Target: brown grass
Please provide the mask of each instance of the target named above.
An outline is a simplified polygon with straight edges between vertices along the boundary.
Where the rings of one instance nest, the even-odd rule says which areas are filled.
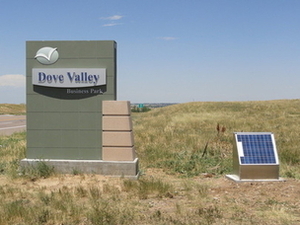
[[[142,175],[138,181],[94,175],[74,174],[66,175],[54,174],[47,178],[25,176],[17,170],[18,160],[24,156],[25,133],[0,138],[2,156],[0,158],[1,171],[0,178],[0,224],[76,224],[80,225],[103,224],[262,224],[270,225],[277,224],[298,224],[300,220],[300,206],[298,198],[300,193],[299,148],[300,100],[281,100],[279,101],[253,102],[198,102],[175,105],[143,113],[133,114],[134,122],[135,142],[140,161]],[[280,174],[287,182],[259,182],[235,183],[227,179],[223,176],[231,171],[232,137],[233,131],[265,131],[274,132],[280,156]],[[207,153],[202,156],[207,143]]]
[[[300,163],[300,156],[298,152],[300,127],[300,100],[276,100],[278,101],[244,102],[197,102],[174,105],[169,107],[153,110],[145,114],[134,114],[135,119],[134,122],[136,144],[141,162],[145,167],[159,167],[165,169],[169,172],[172,172],[171,168],[177,158],[186,163],[186,165],[180,165],[184,168],[188,166],[188,162],[193,162],[192,157],[198,160],[207,146],[208,157],[205,160],[205,166],[195,171],[181,171],[185,175],[197,175],[215,167],[219,170],[213,172],[221,174],[230,172],[231,167],[233,132],[274,132],[277,146],[282,166],[281,171],[281,176],[294,177],[300,178],[300,171],[298,166]],[[180,166],[177,159],[176,167]],[[216,167],[219,163],[221,167]],[[224,132],[220,132],[223,128]]]
[[[22,115],[26,114],[26,105],[24,104],[0,104],[0,115],[10,114],[13,115]]]

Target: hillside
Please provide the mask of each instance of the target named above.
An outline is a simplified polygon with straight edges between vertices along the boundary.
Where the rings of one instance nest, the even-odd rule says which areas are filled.
[[[230,172],[231,168],[233,132],[274,132],[281,163],[281,175],[285,177],[295,177],[300,178],[300,170],[294,166],[300,164],[300,155],[298,151],[299,141],[298,137],[300,130],[299,126],[300,122],[300,100],[277,100],[275,101],[235,102],[196,102],[174,105],[162,108],[155,109],[147,113],[141,114],[134,114],[134,128],[136,145],[142,165],[146,167],[158,167],[163,169],[170,173],[177,173],[187,176],[192,176],[207,172],[211,172],[220,175]],[[206,148],[206,154],[202,158],[202,154]],[[219,125],[219,132],[216,130]]]
[[[55,174],[53,170],[43,164],[36,168],[24,171],[18,171],[18,160],[23,158],[26,146],[25,133],[0,138],[1,153],[0,162],[0,224],[76,224],[81,225],[104,224],[176,224],[180,225],[199,224],[264,224],[269,225],[300,224],[300,204],[298,199],[300,192],[300,155],[298,150],[299,144],[300,100],[278,100],[276,101],[246,102],[196,102],[173,105],[161,108],[157,108],[145,113],[133,113],[135,144],[140,163],[141,175],[138,181],[125,179],[106,177],[99,175],[85,175],[77,171],[69,175]],[[286,182],[256,182],[236,183],[224,177],[232,171],[232,133],[236,131],[265,131],[274,133],[280,159],[280,174]]]
[[[26,105],[24,104],[0,104],[0,115],[8,114],[17,115],[21,115],[26,113]]]

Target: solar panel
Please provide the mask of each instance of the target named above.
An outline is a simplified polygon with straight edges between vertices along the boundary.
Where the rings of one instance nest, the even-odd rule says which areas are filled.
[[[272,133],[244,133],[236,133],[237,146],[240,160],[240,164],[278,164],[276,148],[273,135]]]

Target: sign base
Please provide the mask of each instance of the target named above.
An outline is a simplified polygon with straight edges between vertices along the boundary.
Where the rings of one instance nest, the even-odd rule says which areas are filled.
[[[92,160],[68,160],[46,159],[41,160],[37,159],[25,159],[21,160],[20,166],[24,168],[31,166],[34,167],[40,162],[42,162],[49,166],[54,167],[55,172],[60,173],[67,174],[71,174],[75,172],[79,173],[90,174],[96,174],[105,175],[113,177],[121,177],[133,179],[138,179],[139,176],[138,159],[137,157],[134,161],[114,161]]]

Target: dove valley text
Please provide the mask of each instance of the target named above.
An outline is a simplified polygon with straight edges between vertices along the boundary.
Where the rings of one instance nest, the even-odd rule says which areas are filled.
[[[67,72],[67,76],[71,84],[72,83],[87,83],[95,85],[97,84],[99,79],[99,75],[89,75],[85,72],[83,72],[80,74],[73,73]],[[51,82],[56,83],[61,82],[59,83],[64,83],[64,75],[58,75],[52,74],[54,75],[48,75],[42,72],[39,72],[38,75],[38,82],[41,83],[46,83],[44,82],[53,83]]]
[[[77,68],[73,69],[65,69],[67,68],[59,69],[38,69],[34,68],[32,74],[32,79],[33,85],[45,86],[52,87],[80,87],[97,86],[106,85],[106,69],[100,68],[95,68],[91,69],[89,68],[81,69]]]

